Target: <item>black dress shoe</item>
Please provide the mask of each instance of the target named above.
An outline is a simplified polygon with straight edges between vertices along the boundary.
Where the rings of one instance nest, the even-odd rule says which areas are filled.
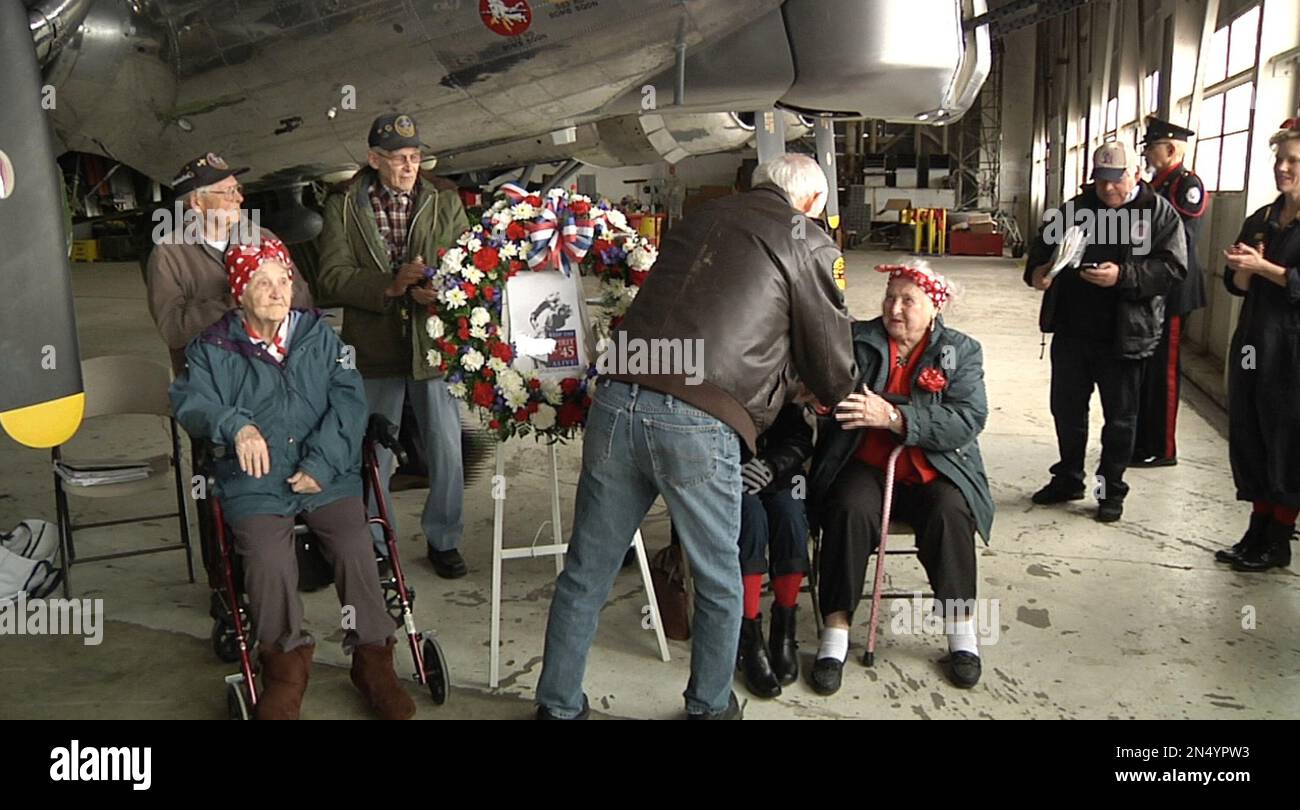
[[[463,578],[468,572],[467,566],[460,553],[456,548],[444,551],[438,551],[429,546],[428,558],[438,576],[447,579]]]
[[[1229,548],[1216,550],[1214,554],[1215,561],[1229,564],[1234,563],[1254,547],[1258,545],[1262,537],[1264,530],[1271,521],[1271,517],[1267,514],[1259,513],[1252,513],[1247,531],[1239,541]]]
[[[837,692],[841,687],[844,662],[833,658],[828,657],[817,659],[811,672],[810,679],[814,691],[823,696],[828,696]]]
[[[1155,455],[1131,459],[1129,466],[1139,468],[1152,468],[1177,466],[1177,457],[1163,457]]]
[[[1123,511],[1123,501],[1119,499],[1109,498],[1100,500],[1096,514],[1096,521],[1106,523],[1118,521],[1122,517]]]
[[[734,692],[730,693],[728,708],[718,712],[698,713],[687,713],[687,720],[739,720],[743,719],[743,713],[736,696]]]
[[[772,667],[767,646],[762,633],[762,614],[753,619],[742,619],[737,663],[742,672],[747,689],[756,697],[767,699],[781,695],[781,685]]]
[[[947,669],[950,680],[955,687],[966,689],[971,688],[977,684],[980,678],[982,671],[981,659],[978,655],[965,651],[951,652],[947,660]]]
[[[572,718],[561,718],[554,716],[547,707],[539,705],[536,714],[536,720],[559,720],[563,719],[574,720],[585,720],[589,718],[590,709],[587,697],[583,695],[583,706],[579,714]]]
[[[796,637],[797,619],[797,606],[787,607],[773,605],[769,641],[769,657],[773,671],[781,685],[789,685],[798,680],[800,667]]]
[[[1244,552],[1241,557],[1231,563],[1233,570],[1243,572],[1261,572],[1276,567],[1288,567],[1291,561],[1290,541],[1295,526],[1281,524],[1270,519],[1268,524],[1264,529],[1258,544]]]
[[[1085,493],[1084,486],[1064,483],[1061,479],[1053,478],[1050,482],[1032,495],[1031,499],[1034,504],[1041,505],[1050,505],[1070,501],[1083,500]]]

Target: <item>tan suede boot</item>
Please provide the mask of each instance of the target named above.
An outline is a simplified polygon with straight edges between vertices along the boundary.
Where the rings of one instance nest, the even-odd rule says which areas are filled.
[[[362,645],[355,648],[352,656],[351,679],[371,707],[382,720],[408,720],[414,715],[416,708],[414,701],[402,686],[395,673],[393,660],[396,641],[390,637],[385,644]]]
[[[308,682],[314,646],[309,644],[301,645],[286,653],[282,652],[274,645],[259,645],[259,657],[261,664],[261,690],[256,707],[257,720],[299,720],[301,704]]]

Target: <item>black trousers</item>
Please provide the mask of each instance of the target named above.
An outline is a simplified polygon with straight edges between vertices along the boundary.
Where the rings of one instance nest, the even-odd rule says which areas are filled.
[[[1171,316],[1165,319],[1161,341],[1152,357],[1144,361],[1133,459],[1142,460],[1153,457],[1160,459],[1175,459],[1177,455],[1176,446],[1176,423],[1180,397],[1182,316]]]
[[[1124,499],[1129,488],[1122,478],[1133,455],[1143,360],[1115,358],[1109,346],[1060,335],[1055,335],[1052,344],[1051,408],[1057,433],[1060,461],[1049,469],[1052,475],[1072,486],[1084,486],[1084,467],[1088,436],[1089,401],[1095,386],[1099,393],[1105,419],[1101,437],[1102,451],[1097,472],[1104,482],[1106,498]]]
[[[844,467],[828,492],[822,508],[822,530],[819,566],[819,607],[824,617],[841,610],[853,614],[863,594],[869,556],[879,544],[884,488],[884,472],[852,458]],[[976,596],[975,519],[961,491],[944,477],[925,485],[908,485],[895,483],[892,516],[911,524],[916,532],[916,548],[936,599],[945,606],[952,600],[973,600]]]
[[[807,557],[807,539],[809,527],[803,500],[794,498],[792,490],[787,488],[755,495],[746,493],[741,496],[741,525],[739,541],[739,556],[742,575],[769,573],[773,577],[796,573],[807,573],[809,569]]]

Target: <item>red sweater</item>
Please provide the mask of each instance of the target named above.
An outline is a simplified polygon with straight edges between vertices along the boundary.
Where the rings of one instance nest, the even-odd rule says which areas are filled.
[[[869,428],[855,455],[858,461],[885,471],[890,453],[902,442],[901,437],[886,428]],[[889,339],[889,375],[884,393],[909,396],[911,392],[911,382],[922,355],[927,347],[929,338],[928,333],[913,350],[906,367],[898,367],[897,344],[893,339]],[[911,484],[928,484],[939,476],[929,463],[920,447],[912,446],[907,448],[898,456],[895,473],[895,482]]]

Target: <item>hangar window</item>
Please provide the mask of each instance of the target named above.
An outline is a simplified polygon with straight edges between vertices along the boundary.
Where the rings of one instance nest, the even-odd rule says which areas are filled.
[[[1244,191],[1249,137],[1252,124],[1255,86],[1252,80],[1257,54],[1261,17],[1257,4],[1216,31],[1206,57],[1205,93],[1200,114],[1194,168],[1210,191]]]
[[[1151,115],[1157,114],[1159,107],[1160,75],[1160,71],[1156,70],[1145,77],[1144,82],[1144,87],[1145,109],[1144,114]]]

